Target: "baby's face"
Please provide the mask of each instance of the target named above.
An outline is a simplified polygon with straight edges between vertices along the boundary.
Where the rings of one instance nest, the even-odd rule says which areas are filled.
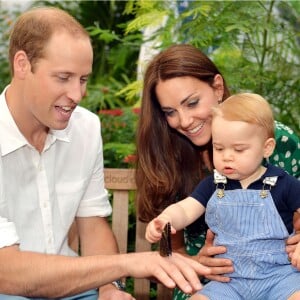
[[[213,152],[214,167],[218,170],[218,172],[231,179],[240,180],[240,181],[249,178],[256,178],[257,174],[259,174],[262,161],[264,157],[265,149],[265,134],[262,133],[262,129],[256,125],[240,121],[230,121],[225,119],[220,116],[215,116],[212,121],[212,130]]]

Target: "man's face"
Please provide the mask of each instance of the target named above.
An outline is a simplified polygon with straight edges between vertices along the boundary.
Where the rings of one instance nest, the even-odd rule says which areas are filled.
[[[72,113],[82,98],[86,91],[87,80],[92,70],[93,53],[89,39],[85,37],[75,37],[63,31],[53,35],[46,46],[44,58],[38,60],[33,69],[33,72],[28,72],[24,80],[25,80],[23,99],[23,104],[24,114],[29,114],[25,117],[30,120],[32,126],[40,126],[58,130],[66,128]]]

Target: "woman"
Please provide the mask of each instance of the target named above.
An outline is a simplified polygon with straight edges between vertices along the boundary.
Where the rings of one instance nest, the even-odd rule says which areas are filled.
[[[149,64],[145,74],[140,119],[137,136],[137,170],[136,174],[137,188],[137,198],[139,218],[143,221],[148,222],[170,204],[184,198],[190,193],[200,180],[212,171],[211,124],[211,107],[225,100],[231,94],[221,73],[210,59],[196,48],[190,45],[174,45],[157,55]],[[213,274],[207,278],[227,282],[229,278],[221,275],[234,271],[230,260],[211,257],[214,255],[224,253],[226,248],[212,246],[213,235],[209,230],[206,236],[207,228],[203,217],[188,227],[183,233],[179,232],[172,239],[173,250],[195,256],[198,261],[213,268]],[[276,149],[270,160],[273,164],[284,167],[292,176],[300,177],[299,161],[300,157],[299,138],[288,128],[276,121]],[[299,235],[287,241],[293,246],[286,247],[288,252],[294,251],[294,245],[299,239]],[[176,291],[173,299],[186,299],[188,296]]]

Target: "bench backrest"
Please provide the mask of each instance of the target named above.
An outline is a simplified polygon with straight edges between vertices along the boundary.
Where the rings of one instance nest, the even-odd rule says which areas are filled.
[[[117,239],[121,254],[127,252],[128,246],[128,237],[129,199],[129,192],[136,189],[134,169],[115,169],[107,168],[104,170],[105,178],[105,186],[113,195],[112,229]],[[151,251],[151,244],[145,240],[145,230],[146,224],[139,221],[137,217],[136,218],[135,247],[134,252]],[[134,279],[134,296],[140,300],[150,300],[150,281],[146,279]],[[157,284],[157,300],[167,300],[171,299],[172,292],[160,284]]]

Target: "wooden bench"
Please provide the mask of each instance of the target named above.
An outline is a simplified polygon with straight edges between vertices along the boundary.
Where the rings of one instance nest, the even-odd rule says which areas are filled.
[[[126,253],[128,250],[128,236],[129,214],[129,197],[130,191],[136,190],[136,187],[134,173],[134,169],[115,169],[107,168],[104,170],[105,180],[105,186],[112,194],[112,205],[113,209],[112,216],[112,228],[118,242],[119,248],[121,253]],[[146,224],[139,221],[136,216],[135,239],[135,243],[133,251],[137,252],[148,251],[151,249],[151,245],[144,239]],[[150,281],[146,279],[133,279],[134,283],[134,297],[138,300],[149,300],[150,298]],[[157,291],[157,300],[167,300],[172,299],[172,291],[159,284],[154,287]],[[69,239],[70,244],[73,249],[77,249],[78,241],[75,228],[72,228],[70,232]]]

